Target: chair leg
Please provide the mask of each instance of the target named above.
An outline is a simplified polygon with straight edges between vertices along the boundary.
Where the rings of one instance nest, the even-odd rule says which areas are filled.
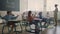
[[[15,29],[16,34],[17,34],[16,27],[14,27]]]
[[[10,34],[11,31],[8,25],[8,34]]]
[[[40,21],[40,26],[41,30],[39,31],[42,31],[42,23]]]
[[[3,25],[2,30],[2,34],[4,34],[3,30],[4,30],[5,25]]]
[[[23,28],[22,30],[22,25],[20,23],[21,31],[22,33]]]

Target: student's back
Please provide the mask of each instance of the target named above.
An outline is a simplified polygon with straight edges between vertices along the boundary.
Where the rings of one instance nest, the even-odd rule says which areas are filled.
[[[2,18],[8,21],[9,20],[16,19],[18,16],[19,15],[15,16],[10,12],[8,12],[6,13],[8,14],[3,17]]]
[[[42,19],[42,12],[39,13],[39,18]]]
[[[28,21],[31,22],[33,21],[33,17],[32,16],[28,16]]]
[[[31,11],[29,11],[28,14],[28,21],[31,22],[33,21],[33,17],[31,15]]]

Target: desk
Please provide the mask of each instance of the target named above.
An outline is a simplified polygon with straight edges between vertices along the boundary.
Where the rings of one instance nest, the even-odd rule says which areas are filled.
[[[7,25],[12,25],[16,23],[20,23],[20,20],[9,20],[8,22],[7,20]]]
[[[42,19],[38,18],[34,18],[34,20],[37,20],[42,21]]]

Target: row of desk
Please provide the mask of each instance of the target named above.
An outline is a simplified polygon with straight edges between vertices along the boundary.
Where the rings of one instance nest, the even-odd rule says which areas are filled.
[[[14,30],[15,29],[14,33],[15,31],[16,33],[17,34],[17,32],[20,33],[23,31],[23,26],[22,28],[23,25],[22,24],[23,22],[25,26],[25,30],[27,26],[26,27],[27,23],[26,25],[27,21],[17,20],[10,20],[6,22],[11,23],[11,22],[15,23],[19,23],[20,25],[21,31],[17,31],[15,26]],[[2,24],[3,26],[2,27],[2,34],[4,34],[4,29],[6,25],[3,25],[3,24],[6,24],[3,22],[1,23],[0,24]],[[38,19],[41,26],[41,21],[42,19],[37,18],[34,19],[36,22]],[[8,28],[8,34],[10,33],[9,28],[9,26],[7,26]],[[42,26],[41,29],[42,31]]]

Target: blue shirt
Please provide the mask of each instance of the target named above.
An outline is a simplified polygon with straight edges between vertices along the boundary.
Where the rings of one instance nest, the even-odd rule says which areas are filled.
[[[42,19],[42,15],[39,15],[39,18]]]
[[[3,17],[2,18],[8,21],[9,20],[15,19],[19,16],[8,15],[6,15]]]

